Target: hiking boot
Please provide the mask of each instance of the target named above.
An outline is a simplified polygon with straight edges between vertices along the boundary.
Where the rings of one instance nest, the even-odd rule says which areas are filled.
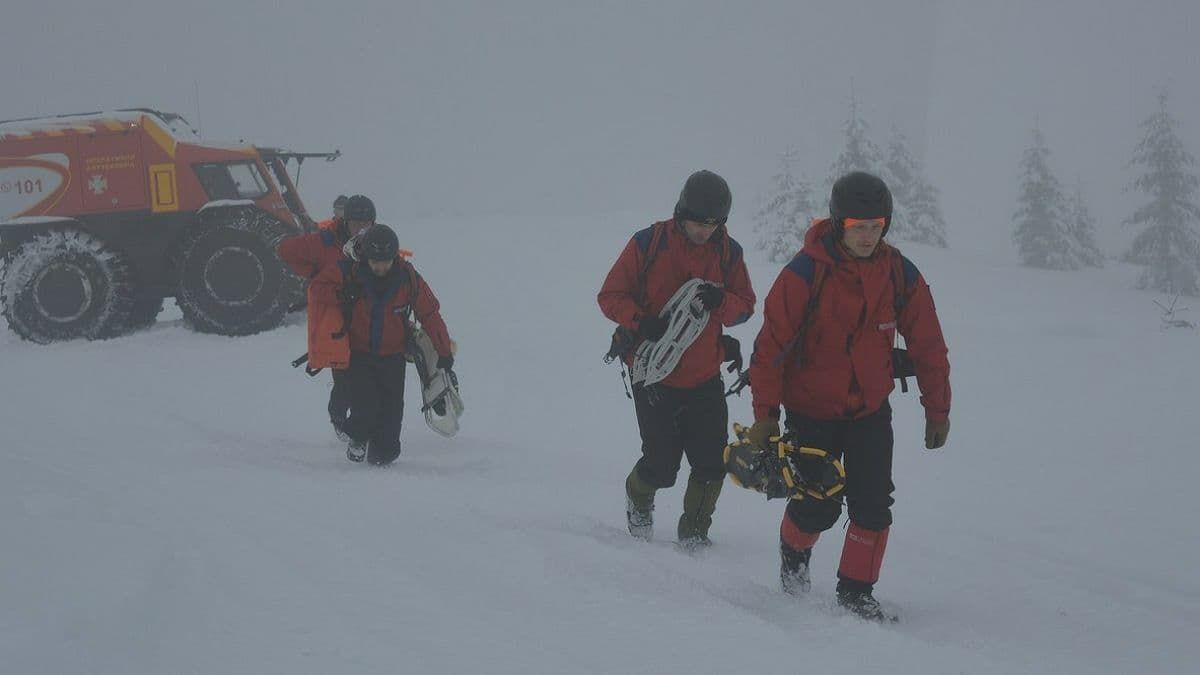
[[[636,467],[628,475],[625,486],[626,492],[626,509],[628,530],[633,537],[647,541],[652,537],[653,529],[653,517],[655,488],[642,480],[638,475]]]
[[[684,497],[684,509],[678,523],[677,534],[680,546],[692,550],[707,547],[711,545],[708,535],[716,505],[724,483],[724,477],[711,481],[698,480],[693,473],[689,478]]]
[[[877,622],[894,621],[895,619],[884,612],[880,604],[873,596],[871,590],[851,589],[838,589],[837,596],[837,603],[843,608],[865,620]]]
[[[794,596],[809,592],[811,588],[809,565],[812,551],[811,547],[800,552],[793,549],[785,543],[781,542],[780,548],[781,556],[781,570],[780,575],[782,591]]]
[[[696,555],[708,549],[712,546],[712,541],[706,536],[696,536],[678,540],[676,544],[677,548],[684,553],[691,555]]]
[[[367,442],[362,442],[360,443],[352,440],[347,443],[346,457],[351,461],[358,463],[363,462],[367,454]]]
[[[346,418],[331,418],[331,424],[334,430],[335,435],[340,442],[349,443],[351,439],[345,430]]]

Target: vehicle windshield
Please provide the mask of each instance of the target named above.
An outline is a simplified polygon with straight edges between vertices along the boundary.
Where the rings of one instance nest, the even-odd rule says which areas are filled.
[[[208,196],[212,200],[242,199],[255,200],[265,196],[269,191],[268,185],[255,161],[241,161],[229,163],[196,165],[195,169],[197,176]]]

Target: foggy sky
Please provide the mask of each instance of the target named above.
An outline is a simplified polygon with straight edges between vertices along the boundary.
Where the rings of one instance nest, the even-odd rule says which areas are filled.
[[[823,188],[837,151],[852,94],[881,147],[893,125],[908,136],[942,194],[952,247],[1009,253],[1019,161],[1036,123],[1046,135],[1060,179],[1070,187],[1082,183],[1106,252],[1115,253],[1130,234],[1117,226],[1143,198],[1122,191],[1133,176],[1126,166],[1161,85],[1171,88],[1170,107],[1192,152],[1200,155],[1199,2],[1163,2],[742,2],[242,2],[214,0],[175,7],[171,3],[118,0],[106,3],[8,3],[0,17],[0,63],[5,64],[0,119],[145,105],[182,113],[211,140],[238,140],[310,150],[342,149],[344,157],[334,164],[305,163],[300,190],[314,216],[325,216],[334,194],[360,192],[374,197],[385,222],[448,213],[473,215],[486,228],[487,215],[645,211],[645,222],[668,215],[685,176],[704,167],[726,175],[734,190],[733,232],[749,244],[751,220],[783,151],[792,146],[802,151],[807,178]]]

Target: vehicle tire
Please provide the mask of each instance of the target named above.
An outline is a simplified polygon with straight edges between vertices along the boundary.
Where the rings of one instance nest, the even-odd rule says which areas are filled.
[[[132,269],[122,254],[108,247],[94,235],[74,228],[63,228],[36,235],[16,248],[5,260],[0,296],[2,311],[11,329],[21,338],[42,344],[79,338],[98,339],[112,337],[124,331],[132,308],[135,285]]]
[[[185,319],[193,328],[201,332],[232,336],[249,335],[274,328],[282,322],[290,299],[296,296],[299,281],[277,257],[276,246],[281,239],[292,233],[283,224],[261,212],[250,209],[236,209],[213,214],[188,232],[179,248],[176,269],[179,275],[178,303]]]

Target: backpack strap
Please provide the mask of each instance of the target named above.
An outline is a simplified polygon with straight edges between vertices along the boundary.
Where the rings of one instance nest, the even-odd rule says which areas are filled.
[[[772,361],[772,368],[780,368],[790,353],[797,350],[802,350],[803,342],[814,319],[819,303],[820,294],[825,281],[831,273],[830,266],[820,263],[804,252],[799,252],[786,267],[808,282],[810,295],[806,306],[805,315],[795,335]],[[749,385],[749,372],[747,368],[727,391],[726,396],[736,393],[740,395],[740,391]],[[802,358],[801,353],[797,358],[798,364]]]
[[[806,305],[805,316],[793,340],[777,358],[775,363],[777,367],[791,350],[799,350],[797,357],[797,364],[801,363],[803,359],[803,343],[809,329],[815,319],[815,315],[819,305],[820,295],[825,282],[832,272],[831,266],[816,260],[804,253],[799,253],[793,261],[793,269],[809,282],[810,296]],[[805,273],[805,261],[807,261],[807,277]]]
[[[891,279],[893,287],[896,334],[892,352],[893,375],[899,379],[902,393],[908,393],[907,377],[915,374],[914,367],[906,349],[898,346],[900,315],[908,303],[907,292],[916,282],[918,274],[916,267],[906,258],[902,255],[899,249],[892,247]]]
[[[892,247],[892,263],[890,273],[893,287],[895,312],[898,321],[900,312],[907,305],[907,291],[916,282],[916,267],[903,256],[898,248]]]
[[[721,250],[720,265],[723,285],[728,286],[729,279],[733,266],[737,264],[743,257],[743,250],[741,246],[730,238],[727,231],[725,231],[721,245]]]
[[[647,292],[646,288],[648,273],[659,252],[666,244],[666,223],[662,222],[651,225],[651,232],[647,248],[645,252],[643,262],[638,274],[635,292],[635,302],[643,308],[647,300]]]
[[[405,306],[402,316],[404,320],[407,333],[411,335],[411,319],[418,289],[416,282],[420,277],[412,264],[401,258],[396,263],[399,267],[399,271],[403,276],[400,286],[401,288],[407,283],[410,287],[410,294],[408,303]]]
[[[342,329],[331,336],[335,339],[339,339],[347,335],[352,322],[354,302],[343,302],[338,305],[342,313],[343,323]],[[338,263],[343,275],[343,285],[359,284],[357,277],[357,264],[351,260],[340,260]]]

